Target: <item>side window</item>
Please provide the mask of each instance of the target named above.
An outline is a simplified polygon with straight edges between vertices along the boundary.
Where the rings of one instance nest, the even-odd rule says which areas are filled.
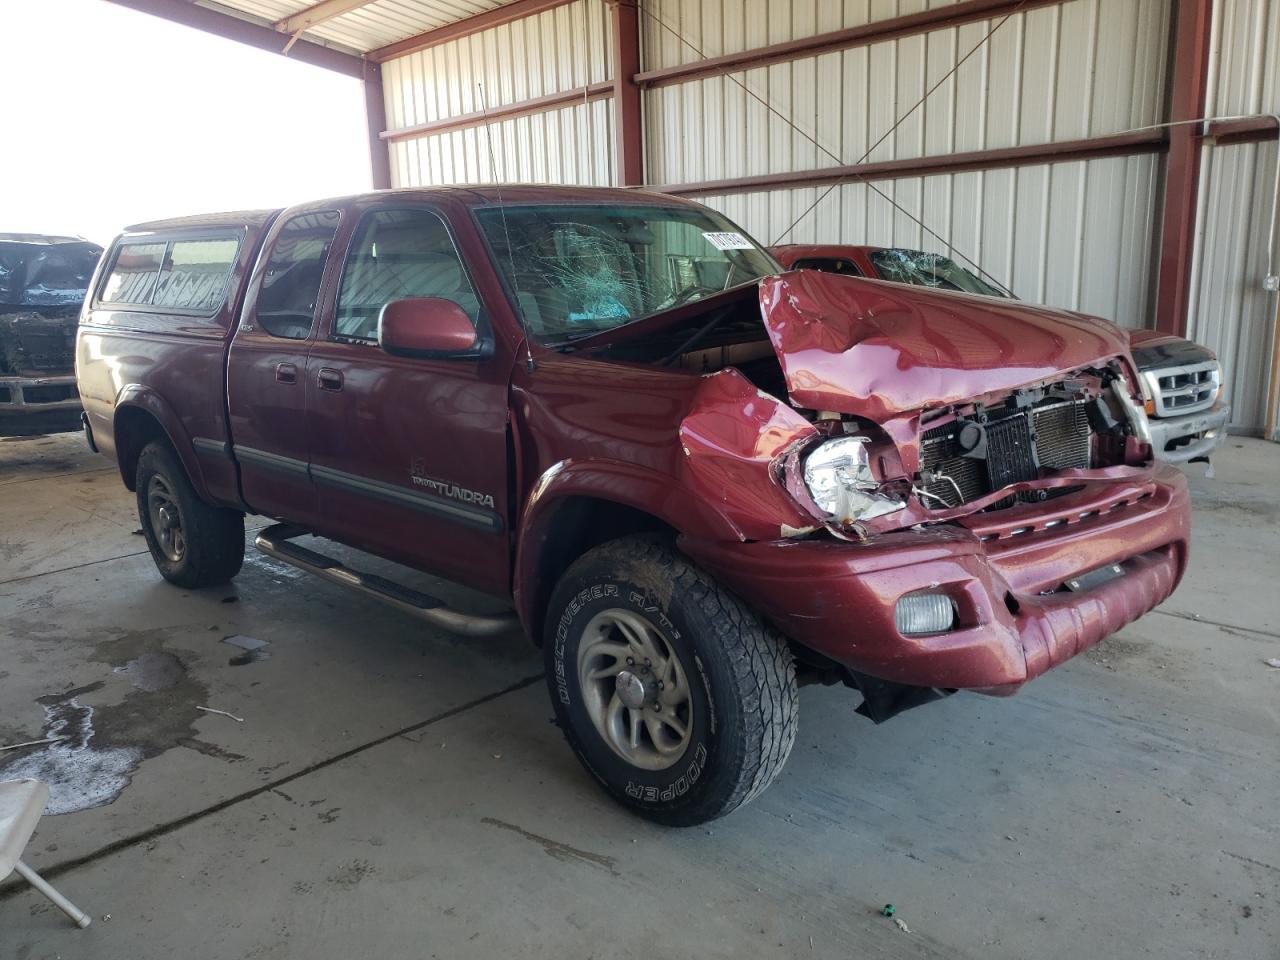
[[[376,337],[378,316],[385,303],[407,298],[438,297],[459,303],[475,325],[479,311],[479,302],[463,268],[445,224],[438,215],[424,210],[399,209],[370,211],[361,222],[344,268],[337,304],[334,335],[340,338],[373,341]]]
[[[257,302],[256,313],[258,325],[273,336],[290,339],[306,339],[312,326],[324,267],[340,218],[337,211],[322,211],[294,216],[279,231],[267,264]]]
[[[152,301],[153,305],[209,312],[217,309],[223,301],[226,284],[235,261],[240,242],[235,239],[202,239],[173,242],[160,272]]]
[[[151,303],[157,280],[164,259],[167,243],[150,243],[123,243],[117,249],[111,271],[102,289],[101,300],[110,303],[145,305]]]
[[[859,277],[863,274],[852,261],[840,258],[806,258],[797,260],[792,269],[809,269],[849,276]]]

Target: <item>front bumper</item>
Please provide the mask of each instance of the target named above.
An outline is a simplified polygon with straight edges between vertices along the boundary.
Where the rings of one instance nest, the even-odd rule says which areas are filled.
[[[0,377],[0,414],[25,414],[64,410],[77,410],[81,408],[81,402],[76,385],[75,375],[46,377]]]
[[[819,539],[729,543],[681,539],[682,550],[750,603],[791,640],[855,671],[902,684],[1005,693],[1084,650],[1156,606],[1172,593],[1187,565],[1190,503],[1184,476],[1171,466],[1158,465],[1136,479],[1089,484],[1082,490],[1045,503],[1024,504],[946,524],[887,534],[861,544]],[[897,631],[893,612],[899,596],[921,589],[944,590],[957,603],[958,626],[945,634],[908,638]],[[1084,592],[1069,592],[1064,581],[1113,563],[1123,568],[1123,575]]]
[[[1227,434],[1226,427],[1231,411],[1230,404],[1219,402],[1209,409],[1202,412],[1167,418],[1151,417],[1149,421],[1153,451],[1158,459],[1172,463],[1185,463],[1193,459],[1209,456],[1224,440]]]

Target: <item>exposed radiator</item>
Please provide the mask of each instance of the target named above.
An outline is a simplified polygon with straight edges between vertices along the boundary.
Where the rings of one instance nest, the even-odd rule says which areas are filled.
[[[1041,466],[1058,470],[1088,468],[1091,464],[1091,437],[1085,401],[1062,401],[1033,408],[1032,420],[1036,451]]]
[[[956,422],[927,430],[921,436],[921,470],[932,475],[923,485],[932,507],[957,506],[1014,483],[1037,478],[1042,468],[1057,470],[1088,468],[1091,464],[1091,436],[1085,399],[1052,402],[990,420],[985,424],[986,458],[964,456],[958,438],[960,425]],[[1036,500],[1045,498],[1046,492],[1040,491],[1000,500],[992,509],[1009,506],[1018,499]]]

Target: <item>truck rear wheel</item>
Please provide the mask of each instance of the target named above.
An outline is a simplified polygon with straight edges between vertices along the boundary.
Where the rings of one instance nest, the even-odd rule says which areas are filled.
[[[672,826],[696,825],[725,815],[760,794],[779,773],[794,744],[799,706],[794,664],[784,641],[749,609],[661,539],[638,536],[613,541],[587,552],[570,567],[555,589],[548,612],[544,645],[549,687],[558,722],[582,763],[617,800],[648,819]]]
[[[225,583],[240,571],[244,554],[244,516],[237,511],[210,506],[198,497],[174,451],[165,442],[153,441],[142,450],[137,463],[136,490],[139,517],[146,541],[159,572],[168,581],[182,587],[193,588]]]

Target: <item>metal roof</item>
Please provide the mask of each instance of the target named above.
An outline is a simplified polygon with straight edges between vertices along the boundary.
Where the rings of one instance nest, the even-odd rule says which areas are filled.
[[[507,5],[513,0],[195,0],[198,5],[275,29],[282,34],[282,43],[295,33],[302,39],[358,54],[363,54]]]

